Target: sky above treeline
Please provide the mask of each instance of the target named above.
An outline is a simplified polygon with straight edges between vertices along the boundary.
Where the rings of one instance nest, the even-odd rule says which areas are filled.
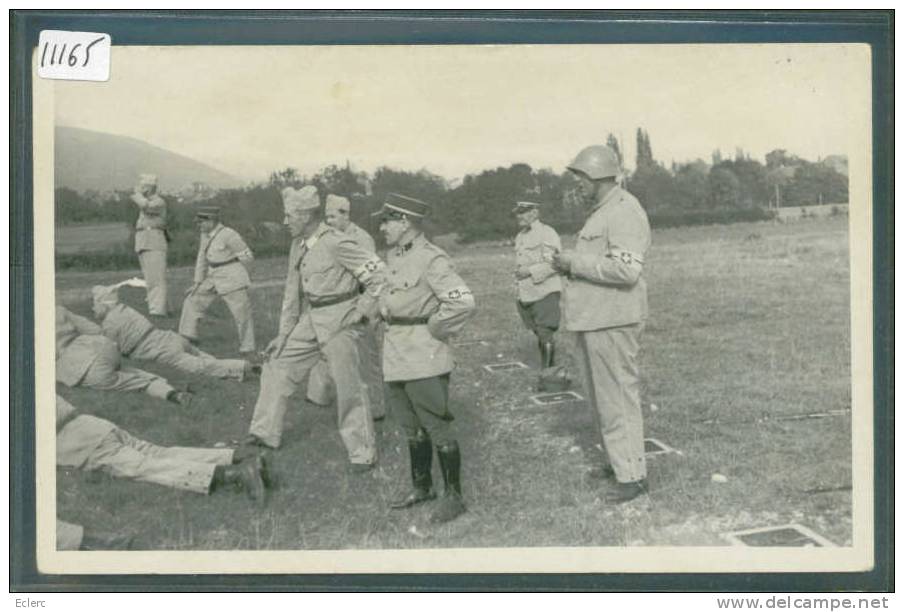
[[[611,132],[621,141],[628,168],[634,165],[636,129],[648,131],[655,159],[665,164],[710,158],[714,149],[731,158],[738,147],[760,161],[770,150],[783,149],[812,161],[831,154],[856,155],[866,142],[870,107],[869,48],[863,45],[751,45],[352,46],[176,47],[114,47],[110,82],[57,82],[54,87],[55,123],[132,137],[190,157],[245,180],[264,180],[274,170],[292,166],[307,175],[335,163],[371,172],[382,165],[405,170],[427,169],[449,179],[518,162],[559,172],[585,145],[603,143]]]

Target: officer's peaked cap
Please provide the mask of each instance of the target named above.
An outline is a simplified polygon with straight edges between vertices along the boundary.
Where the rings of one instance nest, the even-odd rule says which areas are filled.
[[[218,219],[220,214],[220,208],[216,206],[202,206],[197,209],[196,214],[197,219],[204,219],[209,220]]]
[[[390,193],[385,197],[382,208],[373,215],[385,215],[391,213],[396,213],[412,217],[421,218],[427,215],[430,211],[430,205],[420,200],[406,196],[394,193]]]

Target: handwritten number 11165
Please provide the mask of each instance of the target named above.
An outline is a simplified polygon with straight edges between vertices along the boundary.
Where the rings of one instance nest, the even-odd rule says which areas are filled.
[[[51,43],[45,40],[43,47],[40,66],[44,68],[45,64],[50,66],[63,64],[65,57],[65,62],[68,66],[73,67],[78,63],[80,58],[78,51],[82,46],[81,42],[74,44],[69,50],[68,57],[66,54],[68,44]],[[84,46],[84,60],[81,65],[83,67],[89,63],[91,50],[94,45],[104,40],[105,37],[102,36]],[[48,59],[48,51],[50,51]]]

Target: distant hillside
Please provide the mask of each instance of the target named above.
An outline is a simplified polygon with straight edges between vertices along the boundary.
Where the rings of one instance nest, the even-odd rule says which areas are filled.
[[[57,126],[55,130],[55,187],[66,187],[82,192],[89,190],[104,192],[120,189],[132,189],[140,173],[153,173],[158,175],[161,191],[171,193],[196,183],[204,183],[216,189],[241,186],[242,181],[232,176],[192,159],[152,145],[134,138],[70,127]]]

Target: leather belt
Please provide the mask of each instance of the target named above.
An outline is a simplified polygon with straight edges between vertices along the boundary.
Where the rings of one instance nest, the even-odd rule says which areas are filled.
[[[212,268],[217,268],[239,262],[240,260],[236,257],[231,259],[223,262],[216,263],[208,261],[208,266]]]
[[[127,357],[131,355],[142,343],[145,340],[155,331],[155,327],[151,326],[143,333],[139,339],[128,352],[123,355]]]
[[[384,319],[389,326],[405,326],[426,325],[429,320],[429,316],[411,317],[401,317],[391,316],[385,319]]]
[[[338,304],[351,300],[358,297],[359,293],[357,289],[347,293],[315,301],[309,300],[310,307],[314,309],[321,308]]]

